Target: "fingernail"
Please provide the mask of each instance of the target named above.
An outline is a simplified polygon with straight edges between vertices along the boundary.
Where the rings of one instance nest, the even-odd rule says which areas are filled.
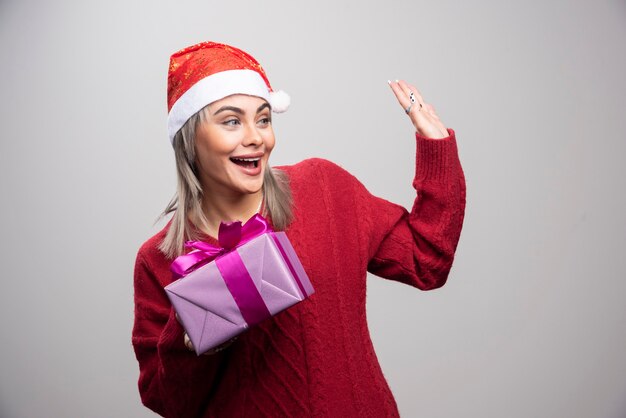
[[[391,84],[391,81],[389,80],[387,80],[388,84]]]
[[[397,83],[400,81],[397,79],[394,81]]]

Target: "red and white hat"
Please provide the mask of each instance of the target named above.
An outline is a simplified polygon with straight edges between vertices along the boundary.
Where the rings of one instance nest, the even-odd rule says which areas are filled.
[[[241,50],[228,45],[211,42],[203,42],[178,51],[171,56],[168,74],[168,132],[171,143],[176,134],[188,119],[208,104],[233,94],[243,94],[261,97],[270,103],[273,111],[278,113],[286,111],[290,102],[289,96],[283,91],[273,91],[264,70],[252,56]]]

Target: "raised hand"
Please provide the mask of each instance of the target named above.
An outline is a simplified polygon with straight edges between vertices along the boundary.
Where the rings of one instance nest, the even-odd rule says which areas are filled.
[[[449,134],[445,126],[441,121],[434,108],[431,104],[425,103],[419,91],[416,87],[401,80],[397,80],[388,82],[400,105],[409,116],[417,132],[423,136],[432,139],[442,139],[448,137]]]

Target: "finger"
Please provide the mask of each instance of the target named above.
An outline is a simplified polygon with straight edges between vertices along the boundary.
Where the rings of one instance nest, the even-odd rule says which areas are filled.
[[[401,87],[397,82],[389,81],[388,82],[393,92],[402,108],[405,109],[409,106],[410,102],[408,97],[404,92]]]
[[[204,353],[206,355],[212,355],[217,353],[229,347],[237,338],[238,337],[233,337],[232,339],[225,342],[218,346],[211,349]]]
[[[418,102],[422,104],[423,106],[425,103],[425,101],[422,96],[420,92],[415,86],[405,82],[403,80],[399,80],[402,86],[404,90],[405,88],[409,93],[406,94],[410,94],[410,92],[413,92]]]
[[[440,122],[440,119],[433,105],[424,101],[423,97],[419,91],[416,87],[412,85],[407,83],[407,85],[411,90],[415,92],[416,97],[418,97],[418,101],[423,104],[421,111],[432,115],[433,119]],[[439,126],[443,127],[443,123],[438,123]],[[444,127],[443,132],[448,132]]]
[[[414,94],[414,98],[415,102],[411,102],[410,95],[411,91],[407,87],[406,83],[400,80],[396,80],[395,82],[390,82],[390,86],[391,86],[400,104],[405,111],[409,108],[409,115],[412,119],[415,117],[418,119],[420,118],[419,113],[421,109],[419,100],[417,95]],[[411,116],[414,114],[417,114],[417,116]],[[404,83],[404,87],[402,87]]]
[[[184,333],[184,343],[187,348],[191,351],[194,351],[194,347],[187,333]]]
[[[416,104],[421,108],[425,104],[424,100],[421,94],[418,89],[414,86],[405,82],[404,80],[399,80],[398,83],[409,97],[412,93],[416,100]],[[419,106],[421,104],[422,106]]]
[[[416,122],[419,118],[419,114],[427,112],[425,108],[426,104],[421,94],[418,89],[414,86],[402,80],[399,80],[399,83],[401,86],[407,93],[410,97],[411,93],[412,93],[416,99],[415,108],[416,112],[419,112],[417,118],[414,122]],[[411,112],[413,114],[413,108]]]
[[[396,80],[396,82],[399,86],[409,101],[409,103],[419,103],[419,101],[417,97],[414,92],[411,91],[411,90],[406,83],[402,80]],[[414,102],[411,101],[411,97],[413,97]],[[410,94],[413,93],[413,95]]]

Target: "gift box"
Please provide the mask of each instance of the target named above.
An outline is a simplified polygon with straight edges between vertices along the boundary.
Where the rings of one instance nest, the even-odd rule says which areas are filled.
[[[272,231],[266,220],[258,214],[243,225],[239,222],[220,225],[219,247],[197,241],[186,243],[193,251],[177,258],[172,264],[172,270],[179,279],[166,286],[165,290],[198,355],[225,342],[249,328],[310,296],[314,290],[305,271],[285,233]]]

